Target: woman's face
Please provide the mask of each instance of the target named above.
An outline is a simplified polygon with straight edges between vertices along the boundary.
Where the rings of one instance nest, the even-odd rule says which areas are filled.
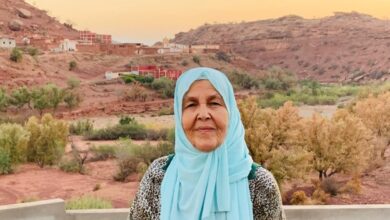
[[[187,137],[194,147],[201,151],[206,152],[212,151],[222,144],[223,141],[227,132],[228,122],[228,113],[223,99],[208,80],[198,80],[193,83],[183,99],[182,114],[182,126]]]

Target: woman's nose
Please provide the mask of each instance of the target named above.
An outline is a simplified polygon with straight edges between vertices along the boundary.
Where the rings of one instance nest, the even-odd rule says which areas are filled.
[[[205,120],[211,118],[209,110],[206,105],[200,105],[198,111],[197,119],[200,120]]]

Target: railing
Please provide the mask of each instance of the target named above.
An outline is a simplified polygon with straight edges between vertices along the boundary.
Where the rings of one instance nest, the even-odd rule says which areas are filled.
[[[17,204],[0,206],[0,219],[3,220],[126,220],[127,218],[129,209],[110,209],[88,210],[65,210],[65,202],[61,199],[50,200]],[[288,220],[385,220],[390,219],[390,205],[323,205],[319,206],[283,206]]]

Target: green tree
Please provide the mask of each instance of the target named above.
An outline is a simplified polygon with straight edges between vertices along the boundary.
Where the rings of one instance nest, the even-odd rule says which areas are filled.
[[[64,153],[67,141],[68,131],[68,126],[66,122],[61,120],[57,120],[53,118],[50,114],[45,114],[40,121],[37,117],[30,117],[28,121],[25,126],[26,130],[30,132],[31,136],[27,147],[27,157],[28,161],[37,163],[41,167],[48,165],[53,165],[58,163]]]
[[[24,129],[21,125],[15,124],[6,123],[4,124],[0,124],[0,166],[0,174],[4,174],[12,172],[13,166],[17,164],[26,160],[26,150],[29,138],[29,132]]]
[[[42,87],[38,88],[36,88],[32,90],[32,100],[33,108],[38,110],[40,114],[41,115],[42,115],[44,110],[50,108],[50,104],[48,95],[46,90]]]
[[[30,109],[32,109],[30,102],[31,102],[32,96],[31,92],[30,91],[27,87],[23,86],[24,87],[20,87],[12,91],[10,98],[10,104],[11,104],[19,108],[21,108],[25,106],[27,104]]]
[[[241,116],[245,129],[245,139],[253,159],[272,172],[279,185],[288,179],[303,177],[309,171],[309,161],[311,154],[305,150],[302,136],[303,132],[302,121],[298,114],[298,110],[292,106],[292,102],[287,102],[283,107],[277,110],[271,109],[262,109],[258,108],[255,98],[252,97],[239,103]]]
[[[50,107],[53,108],[53,113],[55,113],[60,103],[64,101],[65,91],[65,90],[60,88],[53,84],[49,84],[44,87],[44,88],[46,95],[47,93],[48,102]]]
[[[353,175],[358,175],[368,166],[368,160],[373,148],[373,139],[371,133],[364,125],[360,119],[344,110],[338,110],[330,121],[317,113],[310,119],[306,121],[305,126],[306,131],[304,136],[306,145],[309,151],[313,153],[314,155],[312,162],[313,169],[318,172],[319,179],[327,178],[338,173],[345,173]]]
[[[368,98],[358,101],[352,109],[353,113],[362,120],[362,121],[373,133],[379,141],[384,143],[376,145],[376,150],[378,154],[380,154],[381,159],[385,159],[385,152],[387,147],[390,143],[390,92],[387,92],[380,94],[376,97],[372,95],[369,95]]]

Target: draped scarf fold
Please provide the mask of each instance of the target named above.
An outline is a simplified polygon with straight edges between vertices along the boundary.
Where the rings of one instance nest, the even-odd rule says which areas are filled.
[[[226,76],[221,72],[214,69],[201,67],[188,70],[179,78],[176,84],[174,103],[175,127],[175,155],[166,172],[161,187],[161,207],[160,220],[253,220],[253,212],[249,189],[248,176],[251,169],[252,161],[245,142],[245,132],[236,103],[232,86]],[[205,153],[198,150],[190,143],[185,134],[182,125],[182,103],[184,96],[194,81],[202,79],[208,79],[224,100],[228,112],[229,118],[227,134],[222,144],[212,152]]]

